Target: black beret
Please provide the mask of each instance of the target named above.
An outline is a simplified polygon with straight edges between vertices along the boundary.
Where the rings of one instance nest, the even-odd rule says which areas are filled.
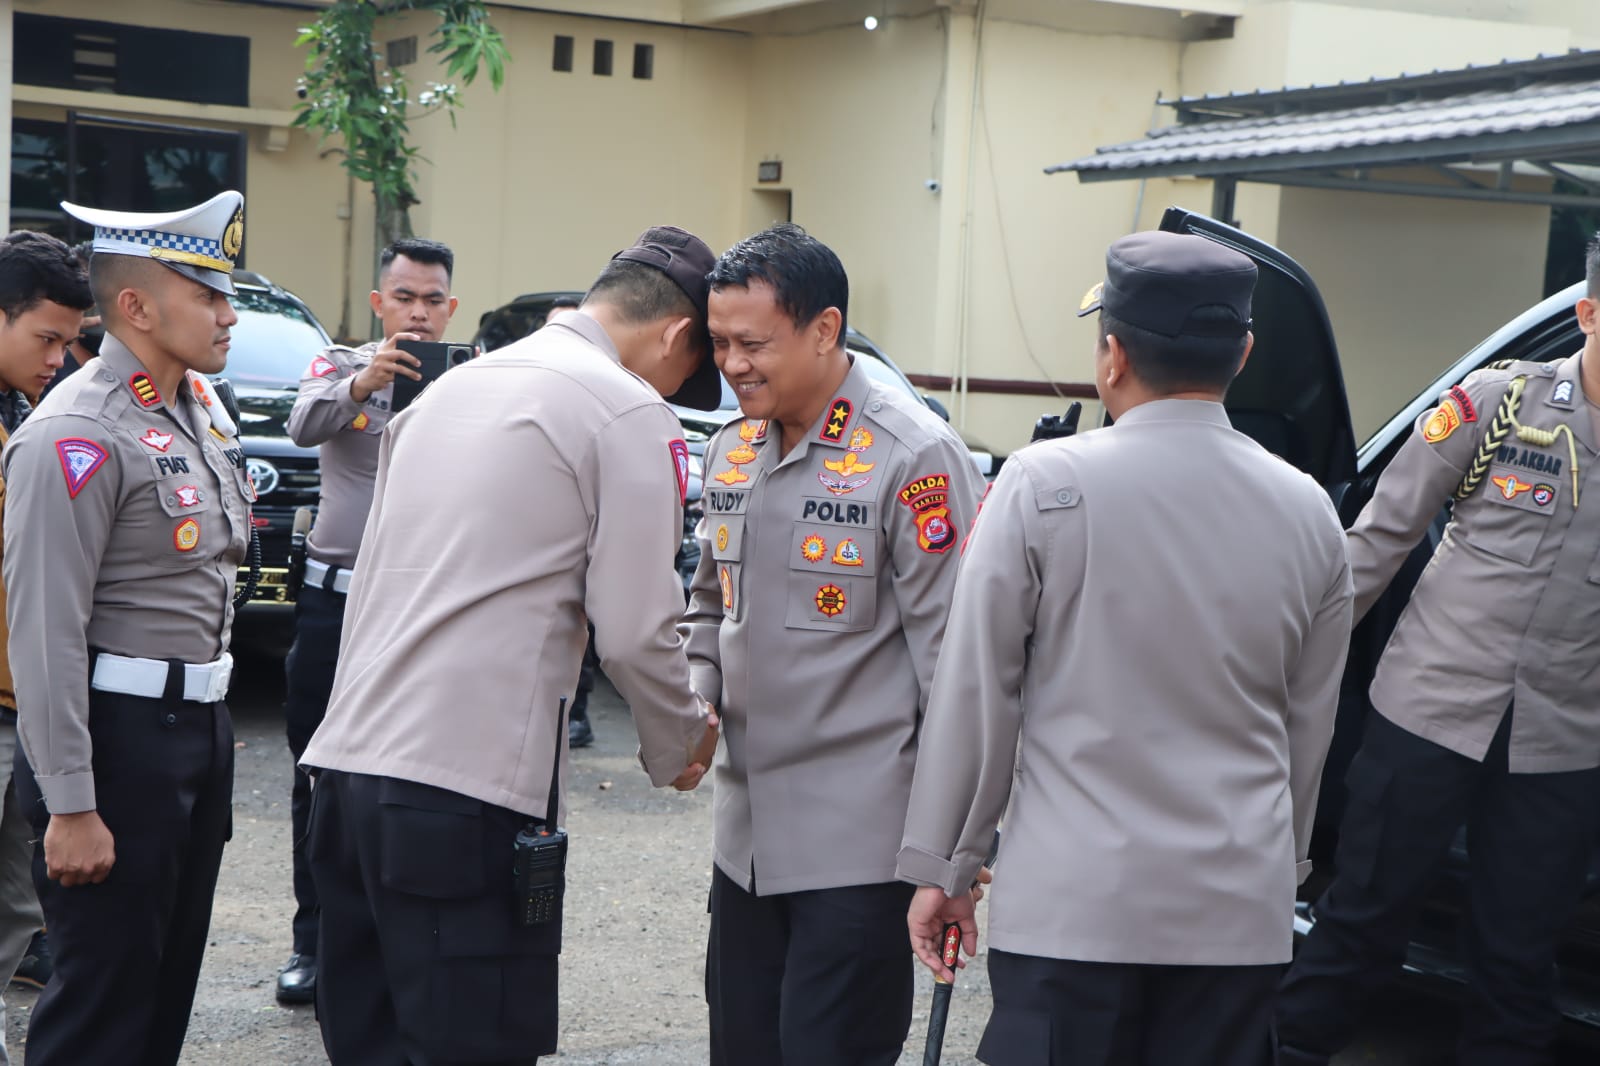
[[[699,313],[701,331],[705,330],[709,288],[706,278],[715,265],[717,257],[701,239],[682,229],[671,226],[655,226],[646,230],[632,246],[617,253],[613,258],[645,264],[663,271],[682,290]],[[720,406],[722,391],[719,375],[713,359],[707,354],[676,394],[666,397],[669,402],[708,411],[715,410]],[[703,339],[702,350],[709,353],[709,334]]]
[[[1204,237],[1153,231],[1128,235],[1113,243],[1107,251],[1105,280],[1093,287],[1080,303],[1079,318],[1100,309],[1120,321],[1166,337],[1191,336],[1243,337],[1251,324],[1251,298],[1259,272],[1249,257]],[[1191,317],[1196,309],[1207,306],[1225,308],[1232,316],[1195,322]]]

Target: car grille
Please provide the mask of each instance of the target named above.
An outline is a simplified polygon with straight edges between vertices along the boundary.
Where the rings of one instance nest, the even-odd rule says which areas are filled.
[[[260,494],[252,510],[262,549],[262,566],[267,567],[281,567],[287,564],[295,512],[303,506],[315,510],[320,492],[320,474],[316,455],[273,457],[268,460],[278,469],[278,484],[269,491]]]

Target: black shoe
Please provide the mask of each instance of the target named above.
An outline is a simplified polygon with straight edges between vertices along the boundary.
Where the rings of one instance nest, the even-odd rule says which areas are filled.
[[[12,979],[15,982],[31,988],[42,989],[49,980],[53,972],[53,958],[45,931],[41,930],[34,934],[29,946]]]
[[[316,955],[296,954],[291,956],[277,978],[276,993],[277,1003],[288,1005],[314,1004],[318,969]]]
[[[595,739],[593,731],[587,717],[571,719],[568,724],[569,747],[574,749],[591,746]]]

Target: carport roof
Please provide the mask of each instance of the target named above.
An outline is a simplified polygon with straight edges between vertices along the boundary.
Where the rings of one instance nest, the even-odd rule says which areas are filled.
[[[1493,194],[1497,189],[1454,167],[1464,164],[1501,163],[1500,191],[1509,192],[1510,164],[1517,160],[1588,187],[1590,183],[1560,169],[1560,164],[1592,165],[1600,161],[1600,52],[1588,51],[1547,58],[1322,87],[1187,98],[1161,102],[1176,109],[1178,124],[1153,130],[1141,140],[1101,147],[1091,156],[1045,168],[1047,173],[1075,171],[1083,182],[1172,175],[1227,177],[1287,184],[1319,184],[1337,180],[1328,172],[1413,166],[1442,167],[1458,188]]]

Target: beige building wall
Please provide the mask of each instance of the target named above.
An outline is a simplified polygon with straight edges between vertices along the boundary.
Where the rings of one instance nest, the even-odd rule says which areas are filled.
[[[1305,189],[1284,189],[1278,245],[1311,273],[1324,297],[1337,340],[1358,441],[1377,429],[1423,387],[1488,333],[1541,299],[1549,226],[1548,208]]]
[[[698,233],[719,250],[738,237],[742,212],[734,175],[755,171],[743,164],[748,54],[742,36],[721,32],[498,9],[494,17],[513,57],[503,89],[495,94],[483,76],[467,90],[453,130],[443,114],[414,122],[415,141],[428,161],[418,167],[420,205],[411,211],[415,232],[450,243],[458,255],[455,291],[462,301],[452,335],[466,340],[475,332],[480,314],[524,292],[586,288],[614,253],[652,224],[674,224]],[[552,69],[553,38],[558,33],[575,37],[574,71],[563,74]],[[592,74],[593,45],[598,37],[614,42],[614,74],[608,78]],[[645,81],[631,77],[634,44],[654,45],[654,77]],[[394,36],[427,32],[432,24],[419,14],[389,21]],[[406,73],[419,82],[427,75],[421,62]]]
[[[745,148],[730,183],[732,195],[749,198],[760,160],[780,160],[794,220],[838,253],[851,280],[850,323],[886,348],[906,370],[931,370],[935,362],[935,292],[939,267],[941,214],[945,192],[928,190],[927,180],[944,181],[945,114],[948,97],[941,83],[946,49],[942,15],[888,20],[877,32],[865,33],[859,25],[791,38],[759,37],[749,40],[749,110],[745,118]],[[749,232],[765,221],[758,203],[745,212],[742,229]]]

